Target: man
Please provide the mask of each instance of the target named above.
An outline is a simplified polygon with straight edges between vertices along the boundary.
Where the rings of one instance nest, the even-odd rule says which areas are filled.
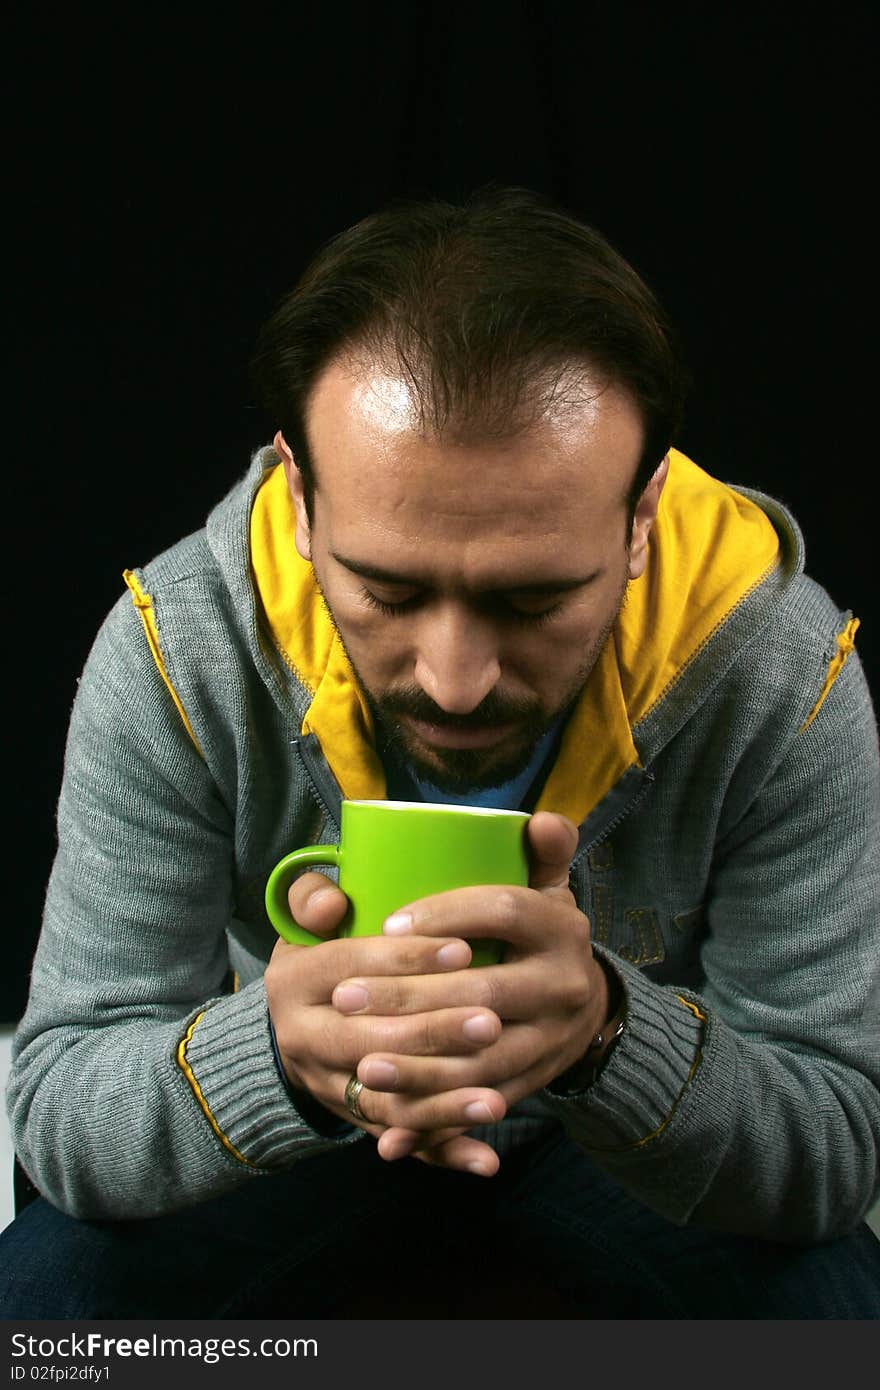
[[[877,734],[853,639],[857,623],[803,575],[799,532],[780,504],[716,481],[672,447],[681,414],[682,379],[663,314],[635,273],[599,235],[527,193],[498,191],[452,206],[400,204],[351,228],[322,251],[262,332],[254,369],[279,431],[201,531],[137,572],[97,638],[76,698],[59,813],[59,842],[27,1012],[17,1033],[9,1097],[17,1154],[40,1194],[5,1234],[5,1316],[242,1316],[274,1309],[334,1316],[361,1283],[400,1274],[415,1292],[440,1254],[453,1281],[513,1263],[567,1296],[574,1317],[874,1317],[880,1312],[878,1243],[862,1223],[878,1189]],[[467,889],[400,906],[378,938],[336,939],[346,899],[324,875],[305,873],[289,893],[294,919],[324,939],[311,948],[276,941],[262,905],[267,873],[287,849],[336,837],[342,796],[518,806],[530,811],[530,887]],[[502,963],[470,970],[468,938],[502,939]],[[387,1315],[410,1306],[390,1282]]]

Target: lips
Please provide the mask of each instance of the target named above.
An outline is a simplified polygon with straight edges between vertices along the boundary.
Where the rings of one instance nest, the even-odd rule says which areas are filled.
[[[403,722],[424,743],[436,748],[465,750],[491,748],[510,737],[517,727],[514,723],[491,726],[464,727],[451,725],[442,725],[420,720],[406,715]]]

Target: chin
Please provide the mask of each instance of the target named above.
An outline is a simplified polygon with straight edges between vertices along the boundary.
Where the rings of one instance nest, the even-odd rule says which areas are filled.
[[[530,755],[530,749],[508,750],[492,759],[480,757],[470,750],[447,753],[441,758],[425,755],[424,750],[406,749],[409,764],[418,777],[425,779],[444,792],[457,795],[480,792],[508,781],[522,771]]]

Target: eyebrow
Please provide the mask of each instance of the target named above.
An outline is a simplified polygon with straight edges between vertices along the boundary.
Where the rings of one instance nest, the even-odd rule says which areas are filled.
[[[529,594],[537,597],[571,591],[584,586],[596,579],[601,571],[595,570],[584,576],[554,579],[545,581],[509,582],[499,586],[491,586],[481,591],[488,594],[499,593]],[[404,575],[369,562],[362,562],[342,555],[335,551],[331,551],[332,558],[345,568],[362,578],[398,587],[425,587],[425,581],[410,575]]]

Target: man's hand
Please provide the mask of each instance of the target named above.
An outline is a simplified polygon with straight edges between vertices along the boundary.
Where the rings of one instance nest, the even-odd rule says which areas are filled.
[[[269,1008],[285,1073],[294,1087],[308,1091],[327,1109],[354,1124],[343,1099],[346,1084],[365,1055],[468,1057],[495,1041],[502,1031],[499,1017],[482,1003],[456,999],[454,988],[446,1005],[407,1012],[396,1009],[386,1014],[358,1006],[357,986],[350,983],[346,993],[339,991],[340,980],[383,980],[390,989],[408,976],[426,982],[441,974],[467,975],[471,952],[464,940],[438,934],[329,939],[337,931],[348,905],[344,894],[323,875],[309,872],[294,882],[289,893],[290,908],[296,922],[325,939],[317,946],[300,946],[278,941],[264,976]],[[425,1124],[432,1130],[459,1129],[500,1118],[507,1107],[495,1090],[474,1083],[431,1098],[418,1097]],[[370,1122],[361,1126],[377,1138],[389,1127],[421,1123],[409,1094],[376,1096],[376,1114],[363,1106]],[[468,1166],[467,1142],[453,1147],[444,1161],[454,1166]],[[348,1001],[348,1009],[334,1008],[334,1002]]]
[[[351,1018],[446,1020],[450,1010],[481,1006],[504,1024],[499,1036],[480,1050],[409,1047],[398,1052],[389,1046],[363,1054],[356,1071],[364,1086],[360,1100],[365,1113],[385,1126],[377,1148],[388,1161],[416,1152],[422,1159],[489,1173],[497,1168],[497,1158],[489,1147],[448,1129],[441,1116],[463,1110],[472,1124],[478,1119],[465,1110],[465,1095],[499,1096],[505,1108],[554,1079],[580,1058],[607,1019],[609,1002],[606,974],[592,955],[589,920],[580,912],[568,887],[569,866],[578,842],[574,824],[559,815],[538,812],[529,823],[531,864],[529,888],[479,887],[451,891],[412,903],[389,918],[384,931],[395,941],[422,945],[429,940],[487,937],[507,942],[501,965],[419,974],[417,970],[376,976],[360,974],[342,980],[332,994],[334,1007]]]

